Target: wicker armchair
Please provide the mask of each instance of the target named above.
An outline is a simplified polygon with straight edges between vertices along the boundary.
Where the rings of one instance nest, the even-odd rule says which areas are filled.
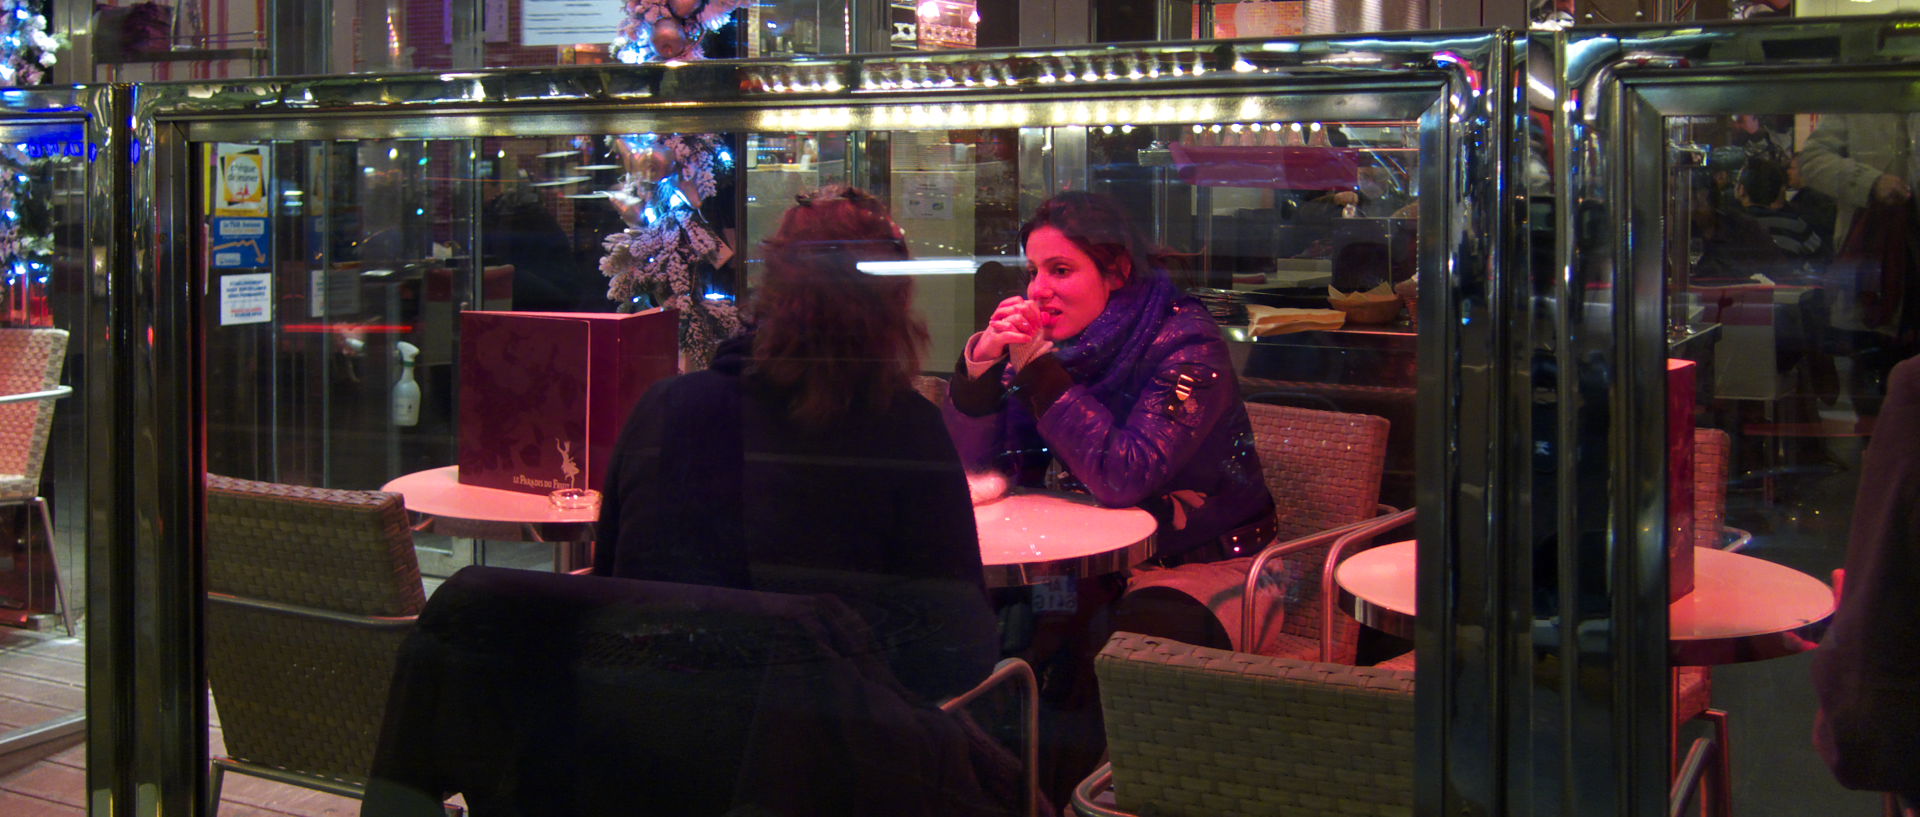
[[[1174,590],[1200,599],[1218,615],[1237,650],[1313,660],[1321,655],[1322,617],[1320,573],[1333,539],[1382,510],[1378,500],[1387,447],[1389,421],[1379,417],[1249,402],[1247,406],[1265,479],[1277,509],[1277,537],[1259,556],[1137,574],[1131,592]],[[1333,625],[1333,660],[1352,663],[1358,631],[1358,623],[1344,617]],[[1247,588],[1278,586],[1280,610],[1272,610]],[[1282,617],[1277,633],[1255,625],[1272,620],[1276,612]],[[1266,562],[1282,558],[1281,571],[1267,571]]]
[[[1125,632],[1116,634],[1095,660],[1112,759],[1076,788],[1071,805],[1082,817],[1112,817],[1133,813],[1158,815],[1387,816],[1412,814],[1415,722],[1412,673],[1221,651]],[[1110,786],[1117,805],[1101,805],[1101,792]]]
[[[346,796],[361,797],[375,751],[396,654],[426,602],[407,521],[398,494],[333,490],[207,476],[207,672],[224,731],[227,755],[213,758],[208,814],[217,813],[224,772],[233,771]]]
[[[1727,432],[1719,429],[1701,428],[1694,431],[1694,537],[1696,546],[1719,548],[1732,551],[1742,550],[1751,541],[1751,533],[1725,525],[1726,511],[1725,506],[1729,473],[1731,441]]]
[[[34,564],[36,550],[43,553],[52,576],[56,599],[67,634],[73,635],[73,617],[68,607],[65,584],[54,554],[53,528],[46,501],[38,493],[56,400],[71,393],[71,389],[59,384],[69,332],[53,328],[0,329],[0,505],[29,508],[25,570],[30,582],[37,573]],[[39,519],[38,538],[34,538],[33,517]]]

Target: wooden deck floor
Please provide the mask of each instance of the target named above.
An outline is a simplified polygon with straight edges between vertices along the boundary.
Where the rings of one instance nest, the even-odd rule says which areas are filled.
[[[84,644],[78,639],[0,628],[0,732],[34,725],[84,707]],[[73,745],[0,777],[0,814],[9,817],[82,817],[86,814],[85,743]],[[350,817],[359,813],[360,801],[230,773],[225,780],[220,814],[224,817]],[[209,737],[212,752],[224,750],[216,711]]]

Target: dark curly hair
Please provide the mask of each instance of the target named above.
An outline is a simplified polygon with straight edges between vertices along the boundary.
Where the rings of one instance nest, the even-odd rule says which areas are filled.
[[[908,260],[905,236],[880,200],[859,188],[832,185],[802,196],[783,216],[777,233],[763,243],[767,270],[752,302],[756,325],[751,376],[762,383],[788,393],[791,415],[800,423],[816,427],[832,423],[858,407],[880,410],[911,384],[929,340],[928,330],[912,309],[912,281],[907,277],[869,274],[858,269],[860,262]]]
[[[1134,223],[1132,217],[1118,199],[1108,195],[1081,191],[1067,191],[1056,194],[1041,204],[1032,217],[1022,226],[1019,236],[1020,246],[1024,248],[1032,233],[1043,227],[1054,227],[1094,261],[1104,277],[1129,282],[1143,276],[1163,275],[1164,254],[1149,243]]]

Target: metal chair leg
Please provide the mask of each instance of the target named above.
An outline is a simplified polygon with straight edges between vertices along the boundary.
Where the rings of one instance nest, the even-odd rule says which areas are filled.
[[[221,801],[223,780],[226,769],[220,762],[216,761],[211,764],[208,792],[208,797],[206,813],[208,817],[217,817]]]
[[[69,637],[74,636],[74,623],[72,614],[67,601],[67,594],[62,571],[55,550],[54,531],[46,501],[41,497],[35,497],[32,501],[34,512],[40,519],[46,553],[52,568],[57,606],[61,615],[64,629]],[[31,516],[27,524],[31,527]]]
[[[1728,725],[1728,712],[1708,707],[1699,717],[1712,723],[1718,748],[1714,760],[1716,768],[1710,787],[1713,817],[1732,817],[1731,796],[1731,746]]]

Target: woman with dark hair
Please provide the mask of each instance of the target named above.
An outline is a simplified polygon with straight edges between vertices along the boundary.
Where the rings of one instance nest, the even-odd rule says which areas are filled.
[[[908,259],[904,238],[881,202],[861,190],[837,186],[799,197],[767,244],[765,278],[753,296],[751,333],[720,345],[710,369],[669,379],[649,390],[624,427],[607,480],[595,574],[772,591],[837,594],[866,619],[900,681],[929,700],[955,694],[986,676],[998,656],[965,476],[936,408],[909,387],[929,335],[910,309],[911,279],[862,272],[861,264]]]
[[[1143,507],[1157,518],[1155,563],[1163,567],[1249,556],[1267,544],[1275,534],[1274,513],[1224,340],[1204,306],[1177,290],[1121,205],[1110,197],[1069,191],[1044,202],[1020,232],[1030,275],[1025,294],[1006,298],[964,349],[945,407],[948,427],[970,471],[1002,471],[1012,483],[1085,491],[1102,505]],[[1091,770],[1106,746],[1091,661],[1114,627],[1216,647],[1228,646],[1228,635],[1211,607],[1180,593],[1135,594],[1113,604],[1128,582],[1113,574],[1078,584],[1069,610],[1037,614],[1027,656],[1042,675],[1041,788],[1058,800]]]
[[[1025,293],[1002,300],[985,329],[969,340],[952,385],[946,419],[968,469],[1003,471],[1016,483],[1079,486],[1105,506],[1142,506],[1159,520],[1155,561],[1163,566],[1220,560],[1257,551],[1274,534],[1273,512],[1224,339],[1202,304],[1176,289],[1121,205],[1111,197],[1068,191],[1045,202],[1021,230],[1031,278]],[[1044,475],[1055,462],[1059,470],[1051,480]]]

